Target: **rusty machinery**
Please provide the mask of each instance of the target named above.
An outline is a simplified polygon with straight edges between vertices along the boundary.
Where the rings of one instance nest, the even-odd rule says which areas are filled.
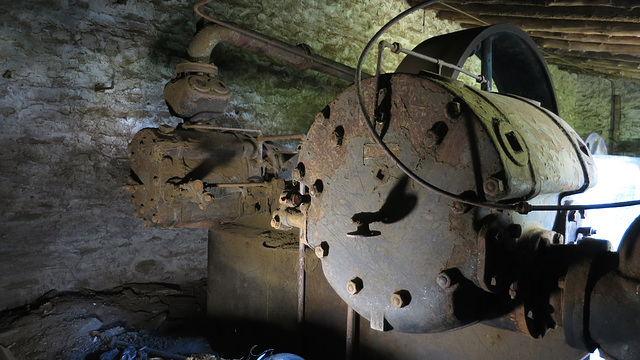
[[[269,214],[275,229],[299,228],[301,241],[321,259],[323,273],[335,292],[376,330],[415,333],[438,333],[458,329],[478,322],[540,338],[558,326],[570,348],[591,352],[598,348],[610,359],[640,359],[640,295],[639,220],[628,229],[618,253],[610,251],[609,242],[584,236],[578,241],[574,222],[588,206],[567,205],[569,197],[593,185],[596,171],[590,151],[574,130],[559,117],[549,73],[533,42],[520,30],[504,25],[469,30],[430,39],[410,52],[399,44],[379,43],[379,57],[386,49],[409,54],[395,73],[360,78],[362,59],[386,29],[410,11],[389,22],[368,44],[356,70],[312,54],[307,47],[294,47],[218,21],[201,28],[188,50],[192,60],[177,66],[176,77],[165,87],[165,97],[172,113],[186,120],[179,128],[144,129],[131,141],[131,176],[127,187],[137,208],[135,214],[148,225],[168,227],[206,227],[256,214]],[[210,120],[225,109],[231,93],[217,75],[217,68],[209,62],[209,55],[218,42],[232,43],[288,62],[298,69],[309,68],[342,78],[356,80],[319,113],[306,136],[264,136],[258,131],[216,128]],[[466,59],[475,53],[482,59],[483,76],[475,76],[488,91],[492,81],[500,93],[474,89],[455,79]],[[303,138],[295,150],[273,144],[277,140]]]

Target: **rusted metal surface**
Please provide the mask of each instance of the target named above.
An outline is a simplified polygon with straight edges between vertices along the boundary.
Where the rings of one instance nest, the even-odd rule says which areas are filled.
[[[305,256],[305,251],[307,247],[307,243],[305,233],[306,229],[304,216],[300,216],[301,220],[297,225],[299,229],[298,240],[298,306],[297,310],[298,314],[297,318],[300,325],[304,324],[305,312],[305,297],[306,291],[305,287],[306,283]],[[299,184],[300,198],[304,198],[305,188],[303,184]],[[300,207],[300,204],[296,205]]]
[[[493,93],[481,92],[459,85],[455,82],[442,80],[438,82],[460,96],[463,107],[474,113],[483,125],[483,129],[488,133],[499,152],[503,171],[482,179],[496,185],[488,187],[493,191],[485,192],[486,198],[492,200],[517,199],[531,199],[540,194],[555,194],[583,190],[595,183],[595,165],[586,145],[568,124],[552,113],[521,98]]]
[[[627,276],[637,279],[640,279],[640,218],[636,218],[636,219],[627,230],[624,235],[619,249],[620,257],[620,271]]]
[[[595,349],[589,338],[585,324],[587,311],[588,307],[586,303],[587,301],[589,273],[592,265],[592,259],[584,259],[570,268],[564,281],[566,284],[563,293],[563,317],[562,321],[565,331],[566,340],[569,345],[575,348],[580,348],[584,350],[591,351]]]
[[[310,187],[319,180],[323,185],[322,197],[311,197],[306,219],[309,246],[314,248],[329,247],[329,252],[320,256],[327,279],[338,294],[376,329],[426,333],[444,331],[478,321],[493,311],[513,312],[505,327],[538,337],[544,335],[551,324],[549,313],[540,313],[539,304],[550,295],[544,291],[527,303],[528,292],[543,286],[530,278],[530,269],[520,270],[520,266],[538,266],[544,258],[537,255],[538,248],[515,244],[523,229],[515,222],[526,223],[526,216],[501,215],[504,220],[481,231],[491,212],[483,209],[459,209],[438,196],[414,185],[380,152],[375,151],[359,113],[355,109],[353,90],[349,88],[319,114],[302,145],[299,161],[305,171],[294,177]],[[479,93],[457,82],[437,77],[428,78],[395,74],[382,76],[376,81],[364,81],[364,98],[372,108],[374,90],[381,95],[378,102],[386,107],[377,110],[382,120],[378,126],[391,150],[417,173],[428,181],[453,193],[492,200],[507,199],[530,199],[541,192],[552,194],[532,201],[555,203],[559,193],[579,189],[585,185],[592,169],[582,165],[591,161],[588,153],[580,153],[580,142],[561,120],[525,101],[496,94]],[[558,269],[542,272],[553,282]],[[517,285],[520,275],[525,276],[523,284]],[[541,232],[535,239],[545,238]]]
[[[389,161],[382,153],[375,152],[358,112],[353,94],[349,89],[331,103],[317,118],[302,146],[300,161],[305,167],[304,183],[310,185],[320,179],[325,186],[321,197],[313,198],[307,214],[309,244],[315,247],[326,241],[330,249],[329,254],[322,258],[324,272],[334,289],[358,312],[380,329],[387,328],[408,332],[430,332],[441,331],[477,321],[473,314],[478,309],[471,309],[470,316],[460,316],[453,304],[465,295],[472,296],[477,285],[468,279],[476,279],[476,265],[473,261],[477,247],[472,214],[460,214],[461,226],[451,233],[448,215],[451,211],[449,201],[438,201],[438,196],[412,185]],[[405,162],[416,168],[420,175],[456,193],[481,193],[475,180],[500,171],[499,156],[487,133],[469,111],[453,116],[447,110],[447,104],[456,100],[456,95],[431,80],[399,75],[388,77],[389,126],[383,138]],[[437,283],[437,275],[445,269],[459,269],[454,273],[462,279],[444,292]],[[349,238],[347,234],[358,232],[352,221],[359,225],[367,224],[371,233],[379,232],[379,236]],[[407,305],[396,307],[390,299],[402,289],[410,300]],[[329,139],[338,132],[342,134],[340,147]],[[372,99],[372,82],[365,89],[365,99]],[[483,158],[482,166],[473,163],[474,152]],[[429,131],[437,133],[434,143],[427,142]],[[361,288],[357,287],[353,279],[362,279]],[[452,255],[456,247],[464,250]]]
[[[557,103],[551,77],[544,60],[536,45],[526,33],[513,25],[505,24],[500,24],[450,33],[430,38],[418,45],[414,50],[422,54],[429,55],[462,67],[468,59],[476,54],[482,60],[483,76],[485,67],[491,62],[491,76],[487,79],[494,81],[499,92],[514,94],[539,101],[546,108],[557,114]],[[439,68],[437,64],[430,63],[415,57],[407,56],[398,67],[396,72],[412,73],[416,74],[422,71],[440,72],[442,75],[457,79],[459,72],[449,68]],[[490,44],[491,51],[485,55],[485,49],[486,44]]]
[[[640,334],[640,298],[638,294],[640,287],[640,279],[627,278],[615,272],[610,272],[602,277],[595,285],[590,297],[589,312],[589,335],[593,342],[597,343],[604,357],[609,359],[628,360],[640,358],[640,344],[638,340],[638,334]]]
[[[175,77],[171,81],[166,84],[163,95],[172,114],[182,118],[192,120],[205,119],[209,116],[221,113],[225,110],[230,100],[230,90],[223,81],[217,78],[218,72],[217,67],[211,64],[186,62],[177,65]]]
[[[134,215],[143,219],[146,226],[179,227],[209,227],[220,221],[232,221],[240,217],[271,211],[273,206],[277,206],[277,197],[284,188],[284,181],[277,178],[277,174],[287,165],[277,147],[260,142],[257,138],[241,133],[162,128],[158,129],[145,129],[136,134],[129,147],[131,154],[131,174],[126,188],[132,196],[132,201],[136,208]]]
[[[585,320],[584,325],[588,325],[588,329],[584,329],[590,339],[599,346],[601,352],[605,358],[627,360],[640,358],[640,343],[637,338],[640,333],[640,277],[640,249],[640,216],[630,226],[623,237],[618,254],[609,253],[609,260],[600,258],[596,268],[591,271],[590,281],[593,285],[591,293],[586,295],[584,302],[588,304],[588,324]],[[616,270],[615,267],[616,260],[619,262]],[[614,264],[607,269],[605,265]]]

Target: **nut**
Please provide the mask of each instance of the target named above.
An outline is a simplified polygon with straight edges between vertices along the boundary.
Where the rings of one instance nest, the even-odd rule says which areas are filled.
[[[495,197],[501,194],[504,190],[504,185],[502,181],[502,180],[492,177],[484,181],[483,188],[485,194],[491,197]]]
[[[330,144],[334,147],[338,147],[342,145],[342,137],[341,137],[335,132],[333,132],[330,136]]]
[[[451,208],[454,214],[456,214],[460,215],[468,212],[473,206],[470,205],[466,203],[458,201],[453,201],[451,205]]]
[[[563,244],[564,242],[564,235],[556,232],[553,236],[552,241],[553,244]]]
[[[294,168],[292,171],[291,175],[293,180],[298,181],[302,180],[302,178],[300,170],[298,168]]]
[[[315,254],[318,258],[326,258],[324,257],[328,256],[329,246],[327,242],[324,241],[319,244],[321,245],[316,246],[314,250]]]
[[[411,298],[409,292],[405,290],[401,290],[396,292],[391,296],[391,304],[396,308],[401,308],[407,306],[409,303]]]
[[[451,286],[451,281],[450,276],[443,272],[438,275],[437,280],[438,285],[442,288],[445,289]]]
[[[565,289],[566,285],[566,278],[563,276],[558,279],[558,285],[557,283],[558,288],[563,289]]]
[[[358,294],[362,289],[363,288],[363,284],[362,280],[358,277],[356,277],[346,283],[346,288],[348,293],[352,295]]]
[[[516,281],[510,284],[509,294],[511,299],[515,299],[517,295],[518,286],[518,282]]]
[[[436,133],[431,129],[429,130],[428,130],[424,139],[424,144],[427,148],[431,148],[438,144],[438,137]]]
[[[447,104],[447,112],[449,116],[455,118],[461,115],[462,113],[462,108],[460,102],[456,101],[452,101]]]

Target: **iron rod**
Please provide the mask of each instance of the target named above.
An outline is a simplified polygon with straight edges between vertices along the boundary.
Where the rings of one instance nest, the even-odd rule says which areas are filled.
[[[398,51],[408,55],[416,57],[426,61],[434,63],[440,66],[449,68],[460,72],[473,78],[480,83],[484,83],[487,81],[483,76],[474,74],[473,73],[455,65],[445,62],[439,59],[434,58],[409,50],[401,47],[396,51]]]
[[[304,239],[305,231],[304,227],[299,229],[299,240],[298,263],[298,312],[297,317],[298,323],[302,325],[304,323],[305,297],[305,251],[306,245]],[[300,183],[300,194],[304,195],[305,191],[305,185],[302,183]]]
[[[346,343],[346,349],[345,360],[352,360],[354,357],[354,352],[356,337],[357,316],[359,315],[349,306],[347,308]]]

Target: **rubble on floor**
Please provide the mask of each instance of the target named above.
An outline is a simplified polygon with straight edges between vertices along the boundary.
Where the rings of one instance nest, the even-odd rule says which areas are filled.
[[[214,360],[304,360],[297,355],[254,348],[248,349],[240,359],[225,359],[212,350],[209,344],[212,324],[207,322],[206,311],[206,279],[191,283],[180,285],[154,283],[140,284],[126,284],[110,290],[96,291],[88,290],[60,293],[51,291],[29,305],[0,312],[0,360]]]
[[[117,360],[218,359],[203,336],[205,311],[206,281],[201,281],[181,286],[164,284],[129,284],[105,291],[84,290],[79,292],[47,293],[31,305],[0,312],[0,360],[45,360],[52,359],[83,360]]]

